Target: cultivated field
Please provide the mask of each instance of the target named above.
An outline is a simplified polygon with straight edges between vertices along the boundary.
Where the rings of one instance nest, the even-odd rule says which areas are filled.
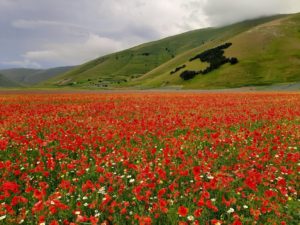
[[[299,224],[300,218],[299,203],[300,173],[300,94],[293,93],[109,93],[49,94],[0,94],[0,224],[93,224],[165,224]]]

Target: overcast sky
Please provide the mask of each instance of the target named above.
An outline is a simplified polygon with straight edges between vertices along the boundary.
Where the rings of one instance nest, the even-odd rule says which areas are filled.
[[[256,17],[281,13],[291,13],[300,11],[300,0],[0,0],[0,68],[24,67],[43,68],[79,64],[103,55],[120,50],[145,42],[195,29],[211,26],[218,26]]]

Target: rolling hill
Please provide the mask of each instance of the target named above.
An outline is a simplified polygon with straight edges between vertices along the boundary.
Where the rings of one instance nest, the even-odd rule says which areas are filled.
[[[5,75],[0,74],[0,88],[20,87],[20,85],[19,84],[15,82],[10,80],[4,76]]]
[[[50,87],[59,87],[68,86],[88,88],[136,88],[141,89],[171,87],[182,89],[195,89],[228,88],[247,86],[271,85],[278,83],[300,82],[300,14],[292,14],[290,15],[281,15],[246,21],[224,27],[200,29],[148,43],[123,51],[104,56],[79,66],[63,74],[48,80],[44,85]],[[185,71],[201,71],[207,69],[212,63],[199,60],[189,60],[200,54],[211,50],[226,43],[230,43],[230,47],[223,49],[224,57],[215,60],[221,60],[233,58],[237,58],[238,63],[234,65],[227,63],[220,64],[217,68],[205,74],[198,74],[192,79],[184,80],[180,75]],[[176,72],[174,71],[184,65],[185,67]]]
[[[270,85],[278,83],[283,83],[300,82],[300,14],[297,14],[275,19],[269,22],[263,23],[237,35],[232,36],[225,41],[216,40],[203,46],[201,46],[183,54],[177,58],[161,65],[161,66],[139,78],[133,81],[131,85],[140,86],[144,88],[162,86],[173,85],[188,89],[229,88],[247,86],[251,86]],[[205,75],[199,75],[189,81],[184,81],[180,78],[178,73],[170,76],[169,72],[176,66],[182,64],[187,64],[186,70],[197,70],[207,66],[199,61],[189,61],[190,58],[206,50],[224,43],[225,42],[232,43],[232,46],[225,50],[226,57],[238,57],[239,63],[233,66],[228,64],[223,65],[222,67]]]
[[[56,67],[58,68],[42,69],[36,69],[18,68],[10,69],[0,70],[0,72],[3,76],[12,81],[18,86],[20,84],[24,86],[32,86],[47,80],[60,74],[62,74],[68,71],[74,67]]]

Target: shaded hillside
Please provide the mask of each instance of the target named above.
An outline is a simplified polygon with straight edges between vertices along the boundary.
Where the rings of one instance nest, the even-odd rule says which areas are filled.
[[[10,80],[4,76],[5,75],[0,74],[0,87],[20,87],[20,86],[19,84],[15,82]]]
[[[47,80],[61,74],[66,72],[73,68],[74,67],[57,67],[59,68],[43,69],[36,69],[16,68],[12,69],[0,70],[0,73],[4,75],[7,78],[17,83],[23,84],[26,85],[33,85]]]

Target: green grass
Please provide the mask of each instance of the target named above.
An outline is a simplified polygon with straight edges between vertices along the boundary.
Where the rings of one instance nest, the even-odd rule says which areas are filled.
[[[202,46],[193,49],[180,55],[174,59],[149,72],[140,78],[134,80],[127,84],[129,86],[136,86],[140,88],[155,88],[167,85],[176,85],[184,89],[201,89],[230,88],[248,86],[254,86],[271,85],[279,83],[300,82],[300,14],[294,14],[262,23],[259,25],[242,32],[233,35],[227,39],[221,39],[208,42]],[[178,66],[184,64],[188,65],[186,70],[196,70],[197,64],[189,64],[188,59],[205,50],[225,42],[232,42],[234,45],[225,51],[225,55],[229,57],[237,57],[240,62],[236,65],[232,66],[227,64],[216,70],[204,76],[200,75],[189,81],[184,81],[179,78],[180,73],[173,75],[169,75],[169,72]],[[203,68],[203,64],[198,61],[199,69]]]
[[[236,37],[261,24],[287,17],[282,15],[242,22],[225,27],[201,29],[170,37],[160,40],[148,43],[120,52],[101,57],[78,67],[62,75],[52,78],[43,84],[47,87],[59,87],[64,86],[94,88],[102,87],[115,88],[155,88],[169,86],[171,87],[176,86],[188,88],[226,87],[231,83],[230,78],[222,78],[221,72],[224,68],[229,71],[226,74],[233,70],[237,72],[233,77],[239,78],[240,71],[235,68],[229,68],[225,66],[218,71],[214,72],[206,77],[197,77],[194,81],[184,82],[179,78],[180,72],[170,76],[170,71],[183,64],[187,64],[187,69],[191,69],[204,68],[206,65],[196,62],[189,63],[188,59],[196,54],[208,48],[235,38]],[[237,85],[244,84],[242,79]],[[246,64],[243,61],[239,66]],[[213,82],[216,77],[218,82]],[[244,65],[248,68],[250,66]]]

